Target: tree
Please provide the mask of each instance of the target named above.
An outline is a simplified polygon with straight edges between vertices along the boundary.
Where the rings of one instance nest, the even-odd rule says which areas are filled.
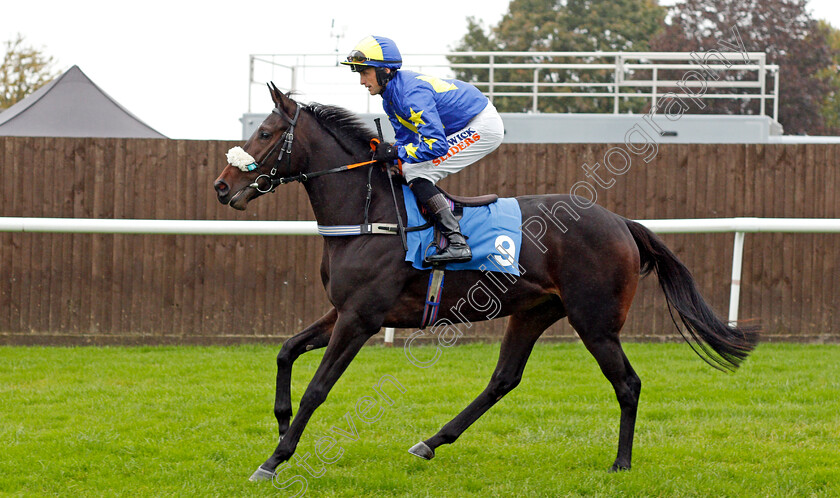
[[[539,55],[539,51],[648,51],[648,40],[662,28],[666,9],[653,0],[513,0],[499,24],[486,30],[473,18],[468,18],[468,31],[456,47],[456,51],[521,51],[536,52],[533,56],[506,59],[505,62],[526,63],[562,63],[571,61]],[[573,90],[562,82],[589,82],[605,84],[613,81],[613,70],[590,71],[548,69],[539,72],[539,81],[558,85],[544,88],[546,92],[568,92]],[[612,98],[569,98],[565,99],[541,99],[539,105],[540,112],[592,112],[612,110]],[[528,97],[500,97],[493,100],[500,111],[521,112],[532,108]],[[530,69],[508,69],[495,76],[494,80],[512,82],[534,82],[534,73]],[[457,77],[470,81],[488,81],[487,69],[456,69]],[[523,91],[522,87],[500,87],[494,91]],[[576,89],[572,91],[604,92],[604,88]],[[450,57],[452,63],[465,62],[464,57]],[[645,103],[640,101],[630,107],[642,107]]]
[[[24,45],[24,37],[18,33],[15,39],[5,42],[5,52],[3,62],[0,68],[0,110],[6,109],[40,87],[49,82],[58,75],[52,71],[53,57],[44,55],[40,50]]]
[[[822,134],[825,130],[825,121],[819,112],[830,90],[829,78],[820,72],[832,64],[825,32],[818,29],[806,8],[807,0],[685,0],[672,6],[666,21],[667,26],[662,33],[651,41],[651,49],[658,51],[704,51],[718,48],[718,40],[732,41],[732,27],[737,27],[746,50],[767,53],[767,63],[780,65],[779,120],[788,134]],[[697,112],[736,114],[755,114],[759,112],[757,99],[705,99],[706,108]]]
[[[829,90],[824,99],[822,104],[820,113],[825,121],[824,126],[826,134],[836,135],[840,134],[840,30],[834,28],[828,23],[824,21],[818,21],[818,29],[823,32],[827,40],[832,59],[831,64],[821,71],[817,73],[817,77],[826,79],[828,82]]]

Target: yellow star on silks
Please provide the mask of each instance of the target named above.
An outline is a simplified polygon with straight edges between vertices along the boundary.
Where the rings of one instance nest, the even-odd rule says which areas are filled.
[[[433,144],[438,141],[437,139],[433,139],[421,137],[422,139],[426,144],[429,147],[430,151],[433,147]]]
[[[409,121],[403,118],[402,116],[396,115],[398,121],[404,126],[408,129],[415,133],[418,133],[416,126]]]
[[[418,75],[417,79],[427,82],[432,85],[433,89],[438,93],[443,93],[454,90],[457,90],[458,88],[455,84],[445,81],[439,78],[425,75]]]
[[[419,148],[413,144],[409,143],[404,146],[408,155],[415,159],[417,159],[416,152]]]
[[[410,110],[411,115],[409,119],[412,122],[417,126],[425,125],[426,124],[422,119],[423,110],[416,112],[411,107]]]

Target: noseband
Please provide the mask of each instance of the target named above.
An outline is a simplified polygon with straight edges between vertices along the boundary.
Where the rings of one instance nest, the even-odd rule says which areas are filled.
[[[291,177],[276,177],[278,169],[281,165],[284,155],[286,155],[289,171],[291,171],[291,154],[294,137],[294,131],[300,112],[300,105],[296,105],[295,117],[290,120],[278,106],[271,111],[289,122],[289,127],[265,156],[264,161],[268,160],[279,146],[280,150],[274,164],[269,174],[262,174],[258,176],[250,186],[256,189],[263,194],[273,192],[277,186],[294,181],[306,181],[306,175],[299,175]],[[264,190],[259,186],[261,177],[268,179],[268,188]],[[257,162],[257,169],[263,165]]]

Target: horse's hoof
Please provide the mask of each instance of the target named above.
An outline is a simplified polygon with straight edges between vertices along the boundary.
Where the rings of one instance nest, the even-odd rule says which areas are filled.
[[[271,481],[274,476],[274,472],[269,471],[259,467],[252,475],[248,480],[252,482],[267,481]]]
[[[424,442],[418,443],[408,450],[409,453],[426,460],[431,460],[435,455],[433,450],[427,446]]]
[[[620,464],[617,462],[615,462],[608,472],[613,473],[621,471],[627,471],[631,470],[629,465],[625,466]]]

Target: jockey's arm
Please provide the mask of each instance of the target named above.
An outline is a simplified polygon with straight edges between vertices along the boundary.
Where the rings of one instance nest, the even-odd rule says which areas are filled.
[[[395,145],[398,149],[400,159],[406,163],[416,163],[428,161],[446,154],[448,147],[443,125],[434,99],[430,92],[421,89],[412,92],[405,96],[403,105],[396,109],[391,109],[394,115],[389,117],[394,127],[396,140]]]

